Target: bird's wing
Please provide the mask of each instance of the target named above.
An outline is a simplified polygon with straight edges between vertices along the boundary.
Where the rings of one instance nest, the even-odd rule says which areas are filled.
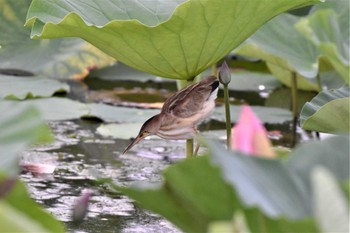
[[[172,114],[177,117],[184,118],[190,117],[198,113],[202,108],[205,101],[207,101],[211,93],[216,89],[218,85],[211,86],[213,83],[217,81],[216,77],[210,76],[212,77],[207,78],[180,91],[176,93],[172,96],[165,102],[163,106],[162,111],[164,113]]]

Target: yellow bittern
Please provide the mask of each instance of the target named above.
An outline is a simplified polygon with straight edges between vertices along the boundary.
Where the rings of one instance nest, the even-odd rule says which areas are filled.
[[[139,133],[129,146],[124,150],[123,154],[132,148],[136,144],[149,135],[156,135],[162,138],[167,139],[179,140],[182,139],[192,139],[198,134],[197,125],[211,114],[215,106],[215,100],[217,97],[219,82],[215,76],[210,76],[197,83],[191,85],[177,92],[166,100],[162,108],[160,113],[147,120],[142,126]]]

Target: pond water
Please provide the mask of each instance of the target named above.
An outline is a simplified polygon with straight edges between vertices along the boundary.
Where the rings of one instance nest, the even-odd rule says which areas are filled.
[[[136,181],[161,182],[161,173],[164,168],[176,160],[183,158],[183,142],[175,141],[170,144],[160,140],[145,140],[142,145],[135,147],[135,150],[127,155],[120,155],[129,142],[128,140],[120,140],[102,139],[94,134],[94,128],[97,124],[76,121],[50,122],[52,128],[57,140],[51,145],[44,147],[37,147],[27,151],[23,156],[24,162],[44,161],[48,164],[55,164],[56,168],[54,174],[42,175],[34,175],[29,172],[23,172],[21,177],[26,183],[32,197],[60,220],[64,222],[70,232],[181,232],[163,218],[157,215],[138,207],[134,202],[124,196],[111,192],[105,185],[98,185],[95,181],[94,173],[98,172],[101,176],[111,178],[120,185],[129,185]],[[71,220],[72,207],[77,199],[86,188],[94,192],[90,202],[88,215],[80,225],[75,225]]]
[[[66,121],[49,122],[50,126],[55,136],[55,142],[49,145],[39,146],[26,151],[23,155],[23,162],[41,161],[56,166],[54,173],[46,175],[35,175],[29,172],[22,172],[21,179],[25,182],[32,197],[57,218],[65,223],[69,232],[168,232],[173,233],[181,231],[162,217],[139,207],[136,203],[124,196],[111,191],[106,185],[96,183],[96,174],[102,177],[110,178],[119,185],[126,186],[138,181],[155,182],[162,182],[161,172],[171,164],[185,158],[185,141],[168,141],[160,139],[154,139],[146,140],[134,147],[132,151],[125,155],[120,154],[131,141],[105,138],[95,133],[100,122],[80,120]],[[78,197],[86,190],[90,190],[93,194],[90,201],[88,214],[83,222],[79,224],[74,224],[71,219],[72,209]],[[275,142],[286,145],[289,140],[289,124],[278,126],[277,135]],[[86,91],[81,91],[82,87],[73,83],[70,97],[86,101]],[[201,126],[201,130],[216,129],[223,129],[225,125],[213,122]]]

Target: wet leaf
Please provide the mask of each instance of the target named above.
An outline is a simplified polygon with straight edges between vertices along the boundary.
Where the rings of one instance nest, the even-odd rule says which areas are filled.
[[[1,231],[4,232],[66,232],[62,223],[55,219],[48,213],[40,208],[36,202],[31,198],[27,192],[23,183],[18,180],[15,185],[9,194],[5,197],[0,200],[0,211]],[[2,176],[0,179],[1,180],[5,179]]]
[[[318,131],[320,132],[333,133],[350,132],[350,121],[349,117],[350,107],[350,102],[349,87],[344,87],[339,89],[333,90],[322,91],[315,97],[311,101],[306,103],[303,108],[300,115],[300,123],[303,129]]]
[[[284,0],[271,2],[267,1],[227,1],[223,0],[211,1],[202,1],[190,0],[185,2],[173,0],[162,2],[155,0],[145,2],[133,1],[126,2],[115,0],[104,1],[104,4],[98,4],[94,1],[90,0],[82,2],[77,2],[73,5],[67,1],[57,0],[48,2],[44,0],[34,0],[28,12],[26,25],[32,26],[32,38],[81,37],[103,51],[122,62],[137,69],[159,76],[176,79],[191,79],[219,60],[242,42],[267,21],[280,13],[289,9],[299,7],[318,2],[317,0],[298,0],[292,1]]]
[[[37,75],[41,75],[55,79],[82,78],[88,74],[90,69],[104,66],[113,63],[113,59],[96,48],[80,39],[73,39],[69,38],[65,39],[49,40],[34,40],[30,39],[30,29],[23,27],[28,8],[31,1],[22,1],[0,0],[0,4],[3,10],[0,13],[0,27],[3,31],[0,35],[0,72],[5,73],[18,72],[15,70],[23,70]]]
[[[287,110],[279,108],[265,107],[256,106],[252,106],[252,109],[263,123],[280,124],[290,121],[291,121],[292,117],[291,112]],[[220,121],[225,122],[224,107],[225,106],[221,106],[215,108],[212,118],[213,119]],[[241,107],[232,105],[230,106],[231,116],[231,122],[235,122],[238,120],[241,109]]]
[[[66,92],[70,89],[68,85],[54,80],[50,80],[46,78],[37,76],[37,77],[32,76],[24,77],[19,77],[4,75],[0,75],[0,98],[13,99],[17,99],[22,100],[27,98],[46,97],[52,96],[55,92]]]

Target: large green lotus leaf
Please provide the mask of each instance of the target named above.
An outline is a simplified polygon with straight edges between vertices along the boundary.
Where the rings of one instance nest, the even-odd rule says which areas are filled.
[[[256,113],[260,120],[264,123],[277,124],[281,124],[292,120],[292,115],[290,111],[285,109],[279,108],[270,107],[252,106],[253,111]],[[224,106],[220,106],[215,108],[212,118],[213,119],[220,121],[225,122],[225,113]],[[241,110],[241,106],[230,105],[231,118],[231,122],[236,122],[238,119],[240,115]]]
[[[1,232],[61,232],[65,232],[64,226],[62,223],[55,219],[48,213],[40,208],[36,202],[31,198],[26,189],[24,184],[21,181],[17,180],[6,195],[1,198],[0,203],[0,218],[1,226],[0,228]],[[0,180],[0,186],[2,188],[7,188],[5,183],[14,178],[6,178],[1,175]]]
[[[282,232],[286,233],[295,232],[319,232],[316,222],[311,218],[307,218],[300,220],[295,220],[288,218],[284,217],[274,218],[269,217],[263,214],[261,210],[257,208],[250,208],[243,211],[246,217],[246,221],[250,228],[251,232],[277,232],[282,233]]]
[[[321,92],[309,102],[306,103],[303,108],[300,115],[300,124],[304,129],[317,131],[322,132],[331,133],[350,132],[350,100],[349,87],[344,87],[339,89],[323,91]]]
[[[312,79],[316,77],[320,70],[328,70],[331,66],[341,75],[346,82],[349,82],[349,20],[348,22],[349,6],[348,1],[343,0],[337,1],[329,1],[328,8],[343,8],[341,11],[317,10],[318,5],[314,6],[314,10],[310,16],[306,17],[299,17],[287,14],[280,15],[263,26],[236,51],[239,54],[260,58],[268,62],[269,67],[273,73],[281,81],[287,85],[290,85],[290,72],[297,72],[300,77],[299,86],[305,90],[318,90]],[[307,78],[313,82],[307,81],[303,77]]]
[[[312,182],[314,201],[314,209],[316,218],[323,232],[349,232],[349,221],[350,223],[349,214],[349,205],[346,198],[337,181],[333,175],[329,170],[322,167],[316,167],[312,172],[311,176],[312,178]]]
[[[344,182],[349,180],[350,176],[350,160],[349,156],[350,150],[350,143],[349,136],[334,136],[321,141],[317,141],[309,142],[297,147],[289,156],[287,162],[292,174],[299,180],[298,185],[305,194],[307,196],[312,196],[311,180],[311,172],[317,167],[321,166],[327,169],[336,177],[338,181]]]
[[[303,34],[296,30],[294,25],[301,19],[299,17],[288,14],[281,14],[264,25],[255,33],[240,47],[235,51],[236,53],[248,56],[260,58],[268,62],[271,67],[269,67],[276,77],[286,85],[290,84],[290,75],[285,76],[287,72],[295,71],[304,77],[311,78],[316,77],[318,71],[317,54],[317,47],[307,39]],[[276,65],[280,70],[273,70]],[[311,83],[306,80],[303,80],[306,84]],[[306,87],[303,89],[310,88],[311,87]],[[286,73],[279,73],[284,71]]]
[[[316,6],[314,7],[310,16],[298,22],[297,29],[303,32],[307,38],[315,44],[319,49],[321,55],[328,59],[330,63],[346,82],[349,83],[350,79],[349,75],[350,71],[350,57],[349,53],[350,47],[350,23],[349,19],[350,5],[349,1],[345,0],[333,0],[328,2],[323,6]]]
[[[124,194],[137,201],[143,207],[151,210],[165,217],[186,232],[206,232],[207,227],[210,222],[220,220],[231,220],[235,209],[241,205],[231,187],[222,179],[218,169],[212,166],[209,161],[208,156],[204,156],[197,159],[184,161],[168,168],[164,173],[165,180],[163,185],[155,188],[133,186],[132,188],[126,188],[116,187]]]
[[[155,0],[145,1],[131,1],[113,0],[105,1],[101,5],[99,1],[89,0],[72,2],[68,0],[54,0],[49,2],[45,0],[34,0],[28,12],[26,25],[32,25],[32,38],[78,37],[82,38],[113,57],[128,65],[149,73],[164,77],[178,79],[191,79],[216,62],[247,38],[262,25],[276,15],[291,8],[295,8],[318,2],[318,0],[299,0],[291,1],[287,0],[273,1],[266,0],[256,1],[223,0],[209,1],[198,0],[178,1],[174,0],[162,1]]]
[[[213,161],[219,166],[226,181],[230,183],[239,194],[242,199],[249,205],[258,205],[263,211],[269,215],[285,216],[291,218],[302,218],[313,215],[312,208],[313,203],[312,199],[310,177],[312,170],[317,166],[322,166],[329,170],[334,174],[338,181],[346,181],[350,179],[349,164],[349,149],[350,145],[348,136],[337,136],[326,140],[302,144],[291,154],[286,162],[278,160],[271,160],[252,156],[244,155],[234,152],[229,152],[215,143],[211,142],[209,144]]]
[[[38,76],[18,77],[14,76],[2,75],[0,73],[0,98],[13,99],[17,99],[22,100],[28,98],[43,97],[47,97],[51,96],[55,93],[60,92],[68,92],[70,89],[68,85],[57,81]]]
[[[41,142],[49,142],[52,138],[48,126],[43,122],[38,111],[32,107],[21,107],[18,103],[10,101],[0,101],[0,158],[0,172],[12,174],[16,174],[18,171],[18,153],[29,145]]]
[[[0,14],[0,26],[1,30],[0,37],[0,72],[5,73],[12,73],[20,70],[53,78],[59,78],[63,79],[74,78],[82,78],[86,76],[91,68],[102,67],[112,63],[114,59],[87,43],[80,39],[74,39],[70,38],[51,40],[34,40],[30,39],[30,29],[24,28],[23,26],[30,1],[22,1],[0,0],[1,9]]]
[[[293,179],[288,170],[280,160],[273,160],[250,156],[234,152],[229,152],[224,148],[210,141],[209,146],[214,164],[216,164],[221,168],[222,174],[226,181],[230,183],[239,194],[241,199],[249,206],[257,206],[262,209],[264,213],[271,217],[285,216],[294,219],[301,219],[312,215],[310,205],[304,205],[308,200],[302,191],[298,189],[297,183]]]

